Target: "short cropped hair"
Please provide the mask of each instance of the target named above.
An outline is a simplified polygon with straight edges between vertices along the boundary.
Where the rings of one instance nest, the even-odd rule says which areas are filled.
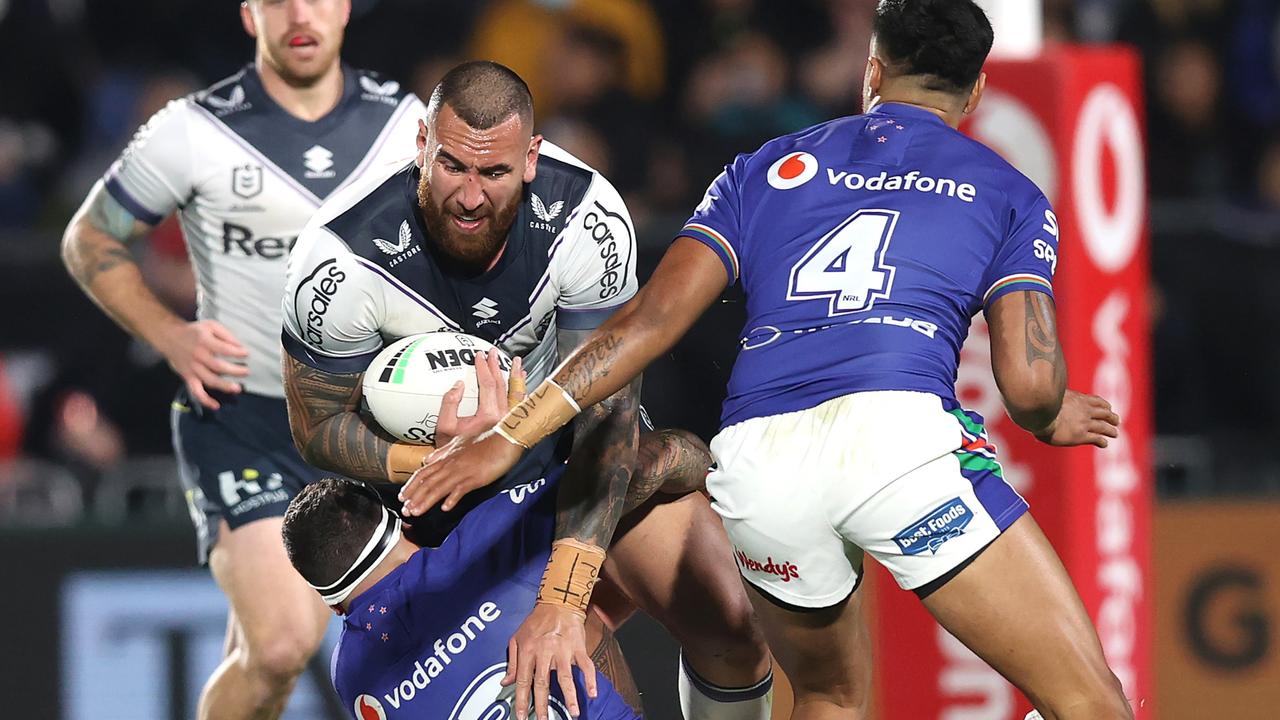
[[[326,478],[305,487],[290,503],[284,518],[282,531],[285,548],[291,563],[303,578],[314,586],[325,586],[337,581],[351,566],[382,520],[381,504],[373,490],[357,482],[345,479]]]
[[[976,82],[993,42],[993,31],[985,12],[972,0],[880,0],[875,13],[873,32],[879,47],[895,74],[921,76],[922,83],[927,89],[958,94],[969,92]]]
[[[447,72],[433,91],[428,106],[428,117],[433,119],[443,105],[447,105],[470,127],[479,130],[489,129],[507,120],[513,115],[518,115],[524,125],[531,126],[533,119],[533,103],[529,87],[518,74],[503,65],[490,61],[472,61],[457,66]]]

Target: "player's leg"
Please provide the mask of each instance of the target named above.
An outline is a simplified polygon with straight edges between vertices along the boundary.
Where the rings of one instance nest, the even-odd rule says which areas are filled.
[[[205,411],[181,394],[173,406],[172,423],[175,449],[198,537],[202,561],[206,560],[230,603],[228,638],[224,660],[206,683],[197,712],[200,719],[274,718],[280,714],[293,684],[320,643],[330,613],[287,561],[280,532],[281,519],[291,497],[317,472],[302,463],[291,443],[283,401],[244,395],[224,399],[220,411]]]
[[[750,584],[749,594],[777,663],[791,683],[794,699],[791,720],[860,719],[866,717],[870,694],[871,672],[871,642],[863,617],[861,592],[854,592],[849,599],[830,608],[812,609],[786,605]]]
[[[209,562],[213,575],[231,603],[237,627],[237,643],[210,678],[201,696],[198,717],[202,720],[219,720],[223,718],[278,718],[297,679],[320,644],[331,614],[316,594],[293,569],[286,556],[280,534],[281,517],[267,517],[232,530],[223,524]]]
[[[588,613],[585,626],[587,646],[593,663],[598,672],[609,679],[618,695],[637,713],[641,713],[643,709],[639,691],[614,633],[615,629],[634,612],[634,606],[606,579],[600,579],[593,592],[591,606],[593,611]]]
[[[1095,629],[1066,571],[1046,537],[1028,513],[1015,522],[966,567],[922,601],[947,630],[1021,690],[1047,720],[1133,718],[1132,711],[1119,682],[1106,663]]]
[[[666,628],[682,647],[682,674],[699,694],[738,704],[737,713],[750,713],[749,705],[766,703],[770,664],[767,646],[733,564],[732,553],[720,524],[703,495],[694,493],[677,498],[661,496],[622,519],[603,572],[638,606]],[[705,712],[692,716],[713,717]],[[743,714],[723,717],[751,717]]]

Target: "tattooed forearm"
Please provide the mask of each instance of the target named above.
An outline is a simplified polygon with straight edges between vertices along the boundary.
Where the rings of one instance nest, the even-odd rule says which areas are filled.
[[[357,479],[383,481],[387,479],[387,455],[394,440],[359,414],[362,374],[343,375],[324,372],[306,365],[287,355],[283,362],[286,394],[290,423],[294,441],[303,457],[309,464]]]
[[[624,701],[634,710],[638,712],[643,710],[640,694],[621,649],[613,633],[607,627],[602,630],[600,642],[590,655],[596,669],[608,678]]]
[[[623,338],[610,333],[606,333],[601,336],[588,341],[575,354],[573,362],[554,379],[580,404],[584,404],[595,383],[609,376],[611,367],[623,344]]]
[[[136,264],[125,243],[145,229],[145,225],[137,221],[131,213],[99,186],[95,188],[83,209],[69,227],[63,241],[63,258],[70,272],[82,286],[89,287],[98,275],[123,264]]]
[[[638,440],[639,377],[610,398],[585,410],[576,420],[572,454],[559,490],[556,538],[571,538],[600,547],[608,547],[622,511],[635,463]]]
[[[638,448],[636,470],[629,489],[624,513],[643,502],[653,493],[659,491],[670,494],[684,494],[704,489],[706,476],[712,463],[712,457],[706,445],[699,437],[688,431],[676,429],[666,429],[641,434]]]
[[[1036,360],[1045,360],[1057,366],[1061,353],[1058,341],[1053,308],[1049,296],[1039,292],[1025,292],[1026,329],[1026,358],[1029,366]]]

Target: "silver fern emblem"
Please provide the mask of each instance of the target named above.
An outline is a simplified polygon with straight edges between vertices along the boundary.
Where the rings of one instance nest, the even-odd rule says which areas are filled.
[[[412,236],[408,220],[401,222],[397,242],[393,244],[381,238],[374,237],[373,242],[378,249],[389,255],[395,255],[407,250],[412,239]]]
[[[545,222],[550,222],[556,219],[563,210],[565,204],[564,200],[555,202],[548,208],[537,194],[533,192],[531,200],[532,209],[536,217]]]

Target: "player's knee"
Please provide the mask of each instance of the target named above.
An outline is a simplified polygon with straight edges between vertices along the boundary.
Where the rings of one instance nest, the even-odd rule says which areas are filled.
[[[1104,669],[1088,687],[1080,687],[1075,692],[1063,694],[1059,697],[1047,698],[1036,703],[1038,709],[1046,719],[1055,718],[1059,720],[1093,719],[1102,720],[1133,720],[1134,716],[1131,705],[1125,697],[1123,687],[1118,678],[1108,669]]]
[[[703,616],[674,619],[672,623],[686,652],[697,666],[697,660],[709,654],[718,657],[732,657],[739,661],[764,659],[768,653],[766,640],[750,602],[743,592],[722,593],[713,603],[704,606],[710,612]]]
[[[244,660],[249,670],[273,685],[285,686],[291,683],[303,673],[310,659],[317,649],[317,644],[298,634],[282,634],[281,636],[253,643],[243,649]]]

